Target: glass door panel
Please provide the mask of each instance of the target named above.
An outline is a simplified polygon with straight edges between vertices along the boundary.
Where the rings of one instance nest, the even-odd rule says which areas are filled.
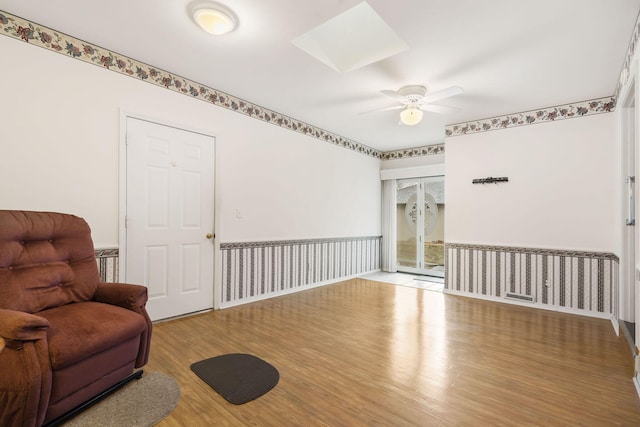
[[[418,252],[418,246],[416,228],[417,215],[416,208],[416,200],[419,188],[419,182],[414,182],[398,181],[397,188],[397,199],[396,208],[397,224],[396,228],[397,244],[397,258],[398,270],[405,271],[412,271],[418,268],[419,261]]]
[[[444,277],[444,176],[434,176],[436,177],[419,178],[407,180],[399,180],[397,186],[397,199],[396,203],[397,215],[397,267],[398,271]]]
[[[423,178],[422,183],[424,194],[424,235],[423,240],[424,244],[423,273],[429,275],[440,277],[444,277],[444,222],[445,214],[444,191],[444,176]]]

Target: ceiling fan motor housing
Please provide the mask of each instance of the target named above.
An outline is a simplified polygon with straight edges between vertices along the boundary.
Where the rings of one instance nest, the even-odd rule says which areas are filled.
[[[426,87],[419,85],[410,85],[402,87],[398,90],[398,94],[402,95],[410,101],[416,102],[423,98],[426,93]]]

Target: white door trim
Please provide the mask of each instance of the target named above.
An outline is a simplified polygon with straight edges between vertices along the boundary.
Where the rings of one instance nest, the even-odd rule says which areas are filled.
[[[635,191],[636,195],[640,177],[636,173],[638,166],[637,156],[640,152],[636,135],[638,131],[638,104],[636,81],[636,60],[630,66],[631,73],[626,85],[619,92],[617,112],[619,119],[618,135],[621,141],[620,160],[620,185],[624,186],[626,176],[636,176]],[[618,319],[622,320],[631,321],[635,318],[635,298],[631,301],[630,295],[634,295],[635,283],[637,279],[636,274],[636,253],[638,234],[640,223],[636,220],[636,226],[627,226],[623,218],[627,217],[628,196],[626,190],[622,190],[620,201],[621,253],[619,269],[618,300]],[[630,108],[631,102],[635,103],[635,108]],[[633,156],[634,161],[629,160],[629,155]],[[636,219],[639,211],[636,209]],[[638,200],[634,200],[636,207]],[[630,248],[631,243],[634,247]]]
[[[380,171],[380,177],[382,181],[393,179],[401,179],[416,178],[445,175],[445,167],[444,163],[413,167],[390,169],[384,169]]]

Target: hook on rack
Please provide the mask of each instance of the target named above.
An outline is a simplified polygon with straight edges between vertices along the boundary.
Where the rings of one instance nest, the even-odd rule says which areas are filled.
[[[475,184],[485,184],[503,182],[508,182],[508,177],[486,177],[488,178],[483,178],[473,179],[472,183]]]

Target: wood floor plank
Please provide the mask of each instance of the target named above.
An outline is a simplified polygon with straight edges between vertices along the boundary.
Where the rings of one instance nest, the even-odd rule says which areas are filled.
[[[624,338],[615,336],[610,321],[485,301],[359,279],[229,309],[154,324],[150,361],[146,369],[165,372],[177,379],[183,393],[177,407],[159,426],[256,425],[354,426],[565,425],[640,426],[640,401],[631,380],[633,361]],[[265,359],[280,371],[280,382],[273,390],[256,400],[239,406],[228,403],[188,369],[193,362],[225,353],[248,353]]]

